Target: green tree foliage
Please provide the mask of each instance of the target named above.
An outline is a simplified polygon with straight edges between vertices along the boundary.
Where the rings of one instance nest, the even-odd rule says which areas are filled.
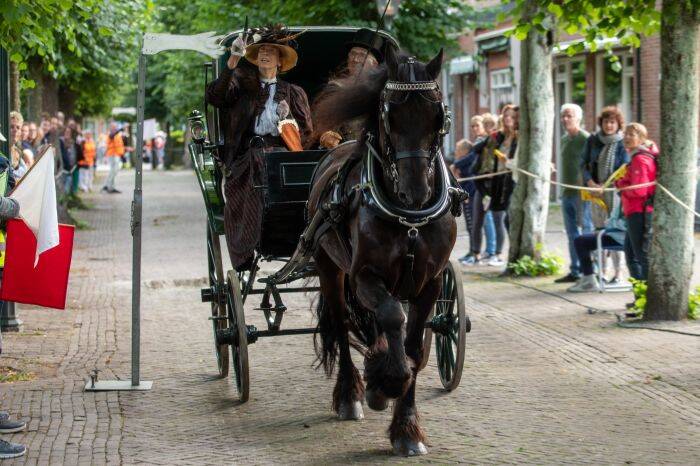
[[[238,3],[216,0],[157,0],[157,23],[160,31],[178,34],[192,34],[207,31],[223,33],[242,28],[247,15],[250,25],[282,22],[291,25],[351,25],[375,28],[378,17],[376,2],[372,0],[327,0],[316,2],[305,0],[250,0]],[[404,0],[401,5],[400,13],[393,26],[393,32],[403,47],[423,59],[434,56],[439,46],[444,46],[449,53],[458,51],[457,36],[471,24],[473,10],[460,0]],[[171,53],[149,59],[149,97],[146,108],[146,114],[153,117],[166,118],[173,122],[183,122],[188,112],[193,108],[201,108],[203,96],[203,56],[187,52]]]
[[[152,3],[135,0],[122,0],[118,2],[106,0],[100,2],[98,9],[86,22],[81,22],[76,28],[76,43],[74,48],[64,43],[59,50],[60,62],[57,73],[61,84],[77,93],[76,114],[97,114],[106,112],[120,100],[120,93],[133,92],[135,87],[131,81],[131,70],[136,68],[141,33],[146,30],[153,7]]]
[[[93,13],[96,6],[96,0],[85,0],[76,5],[71,0],[10,0],[0,3],[0,43],[8,52],[12,61],[17,63],[20,71],[26,71],[29,57],[37,56],[41,58],[49,72],[55,72],[59,59],[58,52],[62,45],[71,50],[75,51],[77,42],[76,29],[80,21],[87,21]],[[33,87],[33,82],[26,80],[25,87]]]
[[[130,76],[129,69],[133,68],[137,54],[139,33],[145,30],[153,7],[151,0],[122,0],[118,2],[107,0],[8,0],[0,3],[0,42],[9,52],[11,60],[17,63],[20,71],[24,73],[23,88],[34,87],[35,82],[26,76],[29,59],[38,56],[43,66],[44,73],[58,80],[59,84],[75,92],[77,96],[76,111],[87,113],[100,113],[113,104],[121,86]]]
[[[531,30],[546,33],[553,29],[570,35],[581,34],[581,39],[567,48],[567,54],[572,55],[583,52],[587,46],[592,51],[597,51],[603,39],[615,37],[619,39],[620,44],[639,47],[641,36],[658,33],[661,23],[661,13],[655,8],[656,0],[535,0],[541,11],[529,22],[520,21],[524,0],[517,0],[515,8],[509,13],[517,22],[513,34],[520,40],[524,39]],[[677,0],[690,2],[695,0]]]

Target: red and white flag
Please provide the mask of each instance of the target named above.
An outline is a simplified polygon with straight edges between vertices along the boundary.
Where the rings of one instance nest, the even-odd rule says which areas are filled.
[[[37,161],[20,181],[18,185],[9,196],[17,201],[20,207],[20,216],[35,235],[37,243],[34,265],[37,265],[40,254],[58,245],[59,239],[54,172],[54,165],[55,149],[51,146]]]
[[[74,231],[72,226],[58,225],[54,171],[54,158],[55,150],[52,146],[43,154],[25,175],[10,196],[19,202],[21,219],[8,220],[5,266],[0,291],[0,299],[4,300],[64,309],[72,251]]]

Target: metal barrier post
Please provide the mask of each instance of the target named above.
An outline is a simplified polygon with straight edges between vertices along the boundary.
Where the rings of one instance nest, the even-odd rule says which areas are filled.
[[[132,278],[131,380],[118,380],[98,381],[99,370],[95,369],[91,372],[90,377],[85,386],[85,391],[138,390],[150,390],[153,382],[140,380],[140,309],[141,287],[141,237],[142,221],[143,131],[145,98],[146,56],[169,50],[193,50],[215,59],[225,51],[219,41],[225,36],[218,36],[213,32],[209,32],[190,36],[161,33],[148,33],[144,34],[139,60],[137,106],[137,131],[134,198],[132,202],[131,221],[131,231],[133,239]]]
[[[152,381],[140,381],[140,308],[141,286],[141,235],[142,213],[143,141],[143,127],[145,100],[145,89],[146,57],[142,52],[139,57],[137,107],[137,144],[136,148],[134,197],[132,202],[131,213],[132,255],[132,317],[131,340],[131,380],[114,380],[98,381],[97,376],[99,371],[95,370],[91,376],[91,380],[86,383],[85,391],[143,390],[150,390],[152,386]]]

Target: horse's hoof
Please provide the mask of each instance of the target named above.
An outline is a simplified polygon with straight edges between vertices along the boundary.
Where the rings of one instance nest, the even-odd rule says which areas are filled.
[[[392,445],[394,454],[398,456],[409,456],[407,457],[425,455],[429,452],[428,451],[424,444],[420,441],[416,441],[406,438],[404,439],[398,439],[394,441]]]
[[[378,411],[382,411],[387,409],[389,403],[387,398],[381,393],[375,389],[367,389],[365,393],[365,399],[369,407],[373,410]]]
[[[341,402],[338,411],[338,420],[360,420],[364,418],[364,416],[361,401],[352,401],[350,402]]]

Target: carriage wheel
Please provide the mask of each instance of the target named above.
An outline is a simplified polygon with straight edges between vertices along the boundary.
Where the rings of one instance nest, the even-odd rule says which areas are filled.
[[[452,390],[458,386],[460,381],[464,362],[466,334],[470,325],[465,310],[461,270],[456,261],[450,259],[442,275],[443,284],[441,294],[435,306],[435,314],[431,322],[431,327],[435,337],[435,344],[438,367],[441,381],[445,389]]]
[[[234,271],[228,271],[228,284],[227,305],[229,328],[233,334],[231,350],[235,381],[241,402],[246,402],[249,397],[249,380],[248,347],[248,329],[245,323],[244,309],[241,291],[241,285],[237,275]]]
[[[225,287],[219,236],[212,232],[211,226],[207,226],[208,269],[209,283],[211,289],[216,290],[214,297],[211,301],[211,312],[214,336],[215,353],[217,358],[218,373],[221,378],[228,376],[229,370],[229,361],[228,344],[217,344],[217,333],[227,328],[227,314],[226,307],[218,297]]]

